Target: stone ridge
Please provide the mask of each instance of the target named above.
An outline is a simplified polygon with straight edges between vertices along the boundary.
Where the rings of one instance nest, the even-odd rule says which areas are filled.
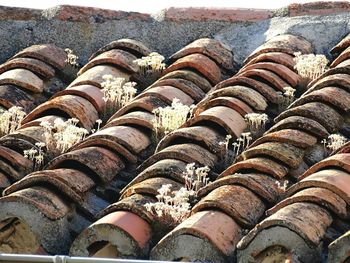
[[[133,20],[144,20],[159,19],[167,21],[221,21],[226,22],[243,21],[247,21],[251,22],[265,20],[274,17],[287,16],[291,17],[307,15],[326,15],[346,12],[350,12],[350,5],[347,1],[335,2],[328,1],[324,2],[318,2],[299,4],[291,4],[284,8],[276,9],[258,9],[236,8],[206,8],[202,7],[176,8],[172,7],[161,11],[156,15],[134,12],[119,11],[97,8],[66,5],[62,5],[47,9],[41,10],[37,9],[10,7],[0,6],[0,20],[25,20],[54,19],[63,21],[84,22],[94,22],[101,23],[107,20],[120,20],[124,19]]]

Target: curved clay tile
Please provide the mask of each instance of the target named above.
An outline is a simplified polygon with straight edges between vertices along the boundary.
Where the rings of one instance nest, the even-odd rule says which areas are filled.
[[[172,86],[181,90],[192,98],[196,103],[198,102],[205,97],[205,92],[204,92],[195,84],[191,81],[185,80],[187,79],[175,78],[168,78],[170,79],[165,79],[159,80],[154,83],[146,89],[145,90],[145,91],[154,87],[163,86]]]
[[[153,130],[155,117],[152,113],[144,111],[133,111],[112,119],[105,125],[104,124],[104,128],[106,128],[114,126],[126,126],[130,125],[131,126],[137,126],[144,127],[148,129]]]
[[[191,105],[195,102],[194,101],[191,97],[181,90],[175,87],[169,86],[156,86],[158,87],[153,87],[144,91],[135,98],[136,99],[144,97],[148,97],[150,96],[158,98],[170,105],[174,99],[179,99],[183,105]]]
[[[130,76],[128,73],[115,67],[106,65],[98,65],[93,67],[86,71],[75,79],[68,87],[70,87],[82,85],[93,85],[98,87],[101,88],[101,83],[105,81],[103,78],[104,75],[111,75],[114,77],[123,78],[127,81],[129,80]]]
[[[260,93],[249,87],[248,87],[236,85],[234,86],[230,86],[217,90],[210,94],[212,97],[223,96],[229,96],[235,97],[241,100],[247,104],[252,108],[258,111],[264,111],[267,107],[268,105],[266,99]]]
[[[16,170],[5,160],[0,159],[0,172],[5,174],[9,180],[10,182],[14,182],[20,180],[23,176],[23,174],[20,174],[20,172]]]
[[[67,55],[64,50],[54,45],[50,44],[42,44],[38,45],[33,45],[29,47],[26,48],[15,55],[14,58],[23,57],[35,58],[49,64],[50,65],[57,69],[62,70],[64,67],[66,63]]]
[[[198,198],[202,198],[215,189],[225,185],[239,185],[243,186],[251,191],[267,202],[274,204],[278,200],[282,190],[278,187],[277,180],[265,174],[255,173],[245,173],[243,174],[237,173],[235,174],[231,174],[218,179],[209,184],[202,188],[198,192]]]
[[[328,136],[329,134],[327,130],[319,123],[316,121],[312,119],[300,116],[291,116],[284,119],[277,123],[269,129],[266,133],[266,134],[277,131],[285,129],[294,129],[303,131],[308,133],[318,138],[324,138]]]
[[[22,107],[25,112],[29,112],[32,107],[34,98],[21,89],[14,85],[9,85],[3,84],[5,85],[0,85],[0,106],[4,107],[4,108],[8,109],[14,106],[17,106]]]
[[[207,109],[196,116],[187,121],[182,127],[189,127],[197,125],[203,125],[202,123],[210,122],[220,126],[221,128],[225,130],[226,134],[230,134],[236,138],[240,137],[241,133],[246,129],[246,123],[243,117],[233,109],[223,106],[217,106]]]
[[[96,57],[97,56],[103,53],[113,49],[117,49],[124,50],[138,57],[146,56],[150,54],[151,52],[146,46],[139,41],[132,39],[118,39],[120,40],[113,41],[109,43],[101,48],[90,57],[89,60],[90,61]]]
[[[72,151],[60,155],[51,161],[44,169],[50,170],[68,167],[71,162],[75,163],[74,167],[78,170],[80,170],[79,167],[87,167],[96,176],[91,175],[92,179],[98,183],[109,183],[119,171],[123,169],[125,166],[123,162],[116,154],[109,150],[104,148],[94,146],[96,147],[85,147],[85,148]],[[82,173],[86,171],[85,169],[82,169]]]
[[[263,69],[251,69],[251,70],[238,73],[237,76],[247,77],[250,78],[267,83],[277,91],[285,92],[284,91],[284,87],[289,87],[290,85],[273,72]]]
[[[208,97],[208,99],[207,100],[203,100],[202,103],[198,104],[196,108],[195,107],[194,116],[196,116],[200,114],[200,113],[210,108],[217,106],[224,106],[232,109],[239,113],[242,117],[249,113],[254,113],[253,109],[244,102],[241,100],[234,97],[224,96],[213,97],[215,98]]]
[[[135,257],[145,255],[149,244],[148,240],[150,239],[152,233],[152,229],[146,221],[133,213],[126,211],[116,211],[105,216],[97,221],[91,226],[83,231],[74,242],[71,247],[69,254],[73,256],[75,255],[84,256],[95,256],[97,251],[101,249],[100,240],[103,240],[109,243],[105,246],[119,247],[120,242],[129,244],[123,247],[125,250],[121,251],[117,251],[119,257],[130,257],[130,251],[137,251],[137,254],[131,255]],[[122,253],[126,250],[126,254]]]
[[[346,49],[342,51],[340,55],[331,63],[330,67],[333,68],[335,67],[342,62],[348,59],[349,59],[350,55],[350,47],[347,47]]]
[[[3,172],[0,171],[0,189],[1,191],[11,185],[11,183],[8,177],[8,175],[7,175]]]
[[[343,219],[349,218],[347,210],[347,205],[343,199],[339,196],[333,192],[327,189],[314,187],[315,188],[309,188],[302,190],[287,198],[283,200],[273,207],[266,211],[266,215],[269,216],[275,213],[279,210],[291,204],[296,203],[313,203],[318,204],[325,207],[330,211],[338,216]]]
[[[106,103],[103,99],[103,93],[100,88],[97,87],[92,85],[78,85],[80,86],[75,86],[66,88],[66,89],[61,91],[54,94],[51,98],[59,97],[65,95],[75,95],[83,98],[89,101],[95,108],[99,113],[103,112]]]
[[[21,154],[9,148],[2,146],[0,146],[0,159],[4,160],[8,163],[17,171],[21,174],[24,175],[29,172],[31,171],[33,164],[28,158],[26,158]]]
[[[44,84],[42,80],[36,75],[30,71],[29,70],[17,68],[18,69],[13,69],[5,72],[0,75],[0,85],[7,84],[12,84],[21,88],[28,91],[35,93],[42,93],[44,89]]]
[[[24,58],[18,57],[20,58],[14,58],[0,65],[0,74],[4,73],[6,71],[13,69],[20,68],[29,70],[36,74],[45,79],[53,78],[55,75],[55,70],[51,66],[40,60],[39,60],[32,58]]]
[[[131,74],[133,74],[139,72],[139,66],[133,61],[137,59],[137,57],[125,51],[116,49],[112,49],[101,54],[96,57],[88,62],[86,65],[81,68],[77,74],[78,76],[82,74],[88,70],[89,69],[98,65],[108,64],[111,65],[121,68],[127,72]]]
[[[225,185],[217,188],[212,191],[204,197],[190,210],[194,213],[201,211],[208,210],[217,210],[221,211],[225,213],[235,220],[241,227],[253,227],[258,222],[258,218],[262,216],[266,208],[262,200],[258,197],[252,192],[244,187],[236,185]]]
[[[338,74],[334,74],[326,76],[317,81],[316,83],[311,86],[309,84],[309,87],[305,93],[302,95],[304,96],[316,90],[318,90],[326,87],[330,87],[334,86],[342,88],[347,91],[350,91],[350,77],[348,74],[340,73]]]
[[[111,120],[115,119],[128,113],[135,111],[144,110],[151,113],[156,109],[160,107],[165,107],[170,105],[161,99],[157,97],[151,96],[146,96],[148,97],[143,97],[135,99],[134,99],[129,103],[116,112],[109,120],[108,122]]]
[[[192,82],[199,87],[202,91],[207,92],[212,88],[212,86],[208,80],[204,77],[199,75],[192,71],[187,69],[179,69],[181,70],[176,70],[168,73],[161,77],[158,81],[160,81],[166,79],[174,79],[172,78],[179,79],[184,79]]]
[[[275,89],[274,89],[270,86],[260,81],[258,81],[252,78],[244,77],[240,76],[236,76],[225,80],[221,82],[214,87],[215,92],[214,90],[211,94],[217,92],[215,91],[229,86],[239,85],[242,86],[249,87],[255,90],[265,97],[269,102],[276,104],[280,103],[281,99],[281,95],[278,94]]]
[[[182,186],[183,188],[183,184],[177,182],[171,179],[163,177],[153,177],[142,181],[136,184],[134,184],[126,189],[121,196],[121,199],[126,198],[134,194],[138,194],[156,197],[159,193],[158,190],[164,185],[170,184],[172,185],[171,189],[173,190],[171,191],[179,191]]]
[[[347,34],[344,38],[331,49],[330,52],[331,53],[334,55],[337,55],[343,51],[350,46],[350,34]]]
[[[240,227],[234,220],[225,213],[216,210],[214,211],[201,211],[191,216],[180,224],[172,231],[168,234],[152,249],[150,257],[151,259],[162,260],[176,260],[184,258],[187,261],[202,261],[225,262],[229,262],[233,261],[232,255],[234,251],[234,249],[240,238],[242,229]],[[181,244],[191,244],[191,246],[184,246]],[[172,247],[172,249],[168,251],[167,247]]]
[[[214,130],[209,127],[205,126],[195,126],[189,127],[180,128],[166,135],[158,144],[155,152],[158,152],[173,144],[175,144],[178,142],[188,141],[189,142],[194,142],[199,145],[205,145],[207,149],[213,153],[217,153],[220,149],[219,144],[220,142],[224,141],[224,137]]]
[[[21,128],[7,135],[8,137],[12,137],[12,138],[25,140],[27,141],[33,145],[36,143],[42,142],[45,141],[45,137],[44,136],[45,130],[43,127],[33,126],[28,126],[30,127]],[[31,148],[27,148],[26,150],[29,149]]]
[[[157,162],[164,159],[175,159],[189,163],[195,163],[201,166],[207,166],[213,168],[217,161],[217,156],[213,154],[207,150],[205,148],[193,143],[187,143],[185,144],[180,144],[172,145],[154,154],[141,164],[138,168],[139,172],[144,170],[144,169]]]
[[[251,158],[235,163],[227,168],[225,170],[222,174],[220,174],[219,178],[224,177],[231,174],[240,173],[240,171],[244,172],[245,171],[255,170],[255,171],[270,175],[278,179],[280,179],[287,175],[288,171],[288,168],[282,164],[268,158],[261,157],[257,157],[255,158]]]
[[[35,147],[34,143],[29,142],[29,141],[14,137],[10,136],[12,135],[7,135],[0,138],[0,140],[1,146],[6,147],[17,152],[18,153],[23,154],[23,151],[28,149],[35,148]]]
[[[347,263],[345,262],[349,260],[349,253],[350,255],[349,246],[349,238],[350,232],[348,231],[343,235],[339,237],[331,243],[328,247],[328,253],[327,262],[330,263]]]
[[[272,157],[273,159],[278,160],[288,167],[295,169],[297,169],[302,161],[304,155],[304,151],[299,148],[287,143],[271,142],[266,142],[250,148],[244,151],[237,159],[237,161],[253,158],[253,157],[264,156]]]
[[[252,64],[243,68],[239,71],[240,73],[248,71],[254,69],[264,69],[273,72],[285,81],[291,86],[293,87],[298,85],[301,83],[302,79],[299,75],[287,67],[283,65],[277,63],[269,62],[258,62],[260,63]]]
[[[283,65],[287,67],[292,70],[294,70],[295,62],[293,58],[293,56],[283,52],[270,52],[266,53],[263,53],[250,60],[249,62],[245,63],[243,67],[242,66],[242,70],[251,65],[254,64],[261,62],[271,62]]]
[[[269,256],[264,253],[269,247],[271,252],[278,247],[283,247],[287,252],[292,251],[297,255],[299,260],[306,262],[321,261],[318,246],[322,237],[333,221],[331,215],[323,208],[315,204],[309,203],[294,203],[283,208],[261,222],[246,236],[242,239],[238,245],[238,260],[242,262],[250,262],[263,259]],[[283,254],[283,251],[279,254]]]
[[[169,58],[174,61],[180,58],[196,53],[200,53],[205,55],[212,59],[222,67],[227,70],[231,71],[231,72],[235,70],[235,64],[233,55],[230,49],[226,47],[219,41],[214,39],[208,38],[202,38],[194,41],[188,45],[178,51]]]
[[[311,102],[302,105],[290,108],[283,112],[274,119],[276,123],[288,117],[293,116],[302,116],[307,118],[312,119],[320,123],[324,127],[326,128],[329,133],[334,133],[340,129],[343,124],[344,120],[341,114],[337,112],[334,108],[331,107],[326,104],[318,102]]]
[[[55,110],[61,112],[66,115],[62,116],[65,118],[67,114],[70,118],[77,118],[80,122],[77,124],[88,130],[89,130],[94,126],[95,122],[98,118],[98,113],[94,106],[87,100],[79,96],[73,95],[64,95],[62,96],[56,97],[38,106],[25,117],[22,122],[24,124],[35,119],[43,116],[48,112]]]
[[[219,67],[216,65],[214,61],[204,55],[200,54],[192,54],[185,57],[181,58],[177,60],[168,67],[164,72],[166,74],[173,71],[181,69],[189,69],[187,68],[193,69],[197,71],[203,75],[206,79],[214,85],[220,82],[222,76]]]
[[[245,60],[244,65],[254,58],[263,53],[276,52],[281,52],[286,53],[292,55],[296,52],[300,52],[303,54],[308,54],[313,53],[313,48],[310,42],[308,42],[305,38],[289,34],[284,34],[273,37],[253,51]]]
[[[327,168],[329,169],[319,171],[308,176],[299,182],[290,187],[287,191],[286,196],[290,196],[295,193],[303,189],[313,187],[318,187],[327,189],[333,192],[338,195],[349,205],[350,203],[350,178],[349,173],[338,169],[332,168]]]
[[[262,143],[267,142],[276,142],[287,143],[303,149],[310,147],[311,147],[317,143],[317,138],[307,133],[300,130],[292,129],[284,129],[273,132],[271,132],[267,133],[263,136],[254,141],[249,147],[253,147]]]
[[[25,128],[35,126],[40,126],[40,123],[44,121],[46,121],[48,122],[53,126],[56,119],[59,119],[63,121],[63,122],[67,121],[67,119],[63,117],[61,117],[57,115],[49,115],[45,116],[42,117],[38,118],[37,118],[24,124],[21,124],[21,128]]]

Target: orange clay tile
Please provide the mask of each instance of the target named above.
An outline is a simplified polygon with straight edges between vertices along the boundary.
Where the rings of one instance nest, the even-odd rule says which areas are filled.
[[[9,164],[6,160],[0,159],[0,172],[5,174],[11,182],[14,182],[21,179],[24,175],[20,173],[20,172],[15,169],[14,168],[13,166]]]
[[[104,124],[104,128],[115,126],[132,126],[134,125],[147,128],[151,130],[153,130],[153,123],[155,116],[154,114],[144,111],[138,110],[140,111],[133,111],[125,114],[119,117],[112,119],[105,125]]]
[[[340,74],[334,74],[326,76],[320,79],[314,84],[311,87],[309,84],[309,87],[305,93],[304,92],[303,96],[310,93],[313,91],[328,87],[336,86],[344,88],[346,90],[350,90],[350,77],[348,74],[342,73],[338,73]]]
[[[272,62],[280,64],[285,66],[292,70],[294,70],[295,63],[293,59],[293,56],[285,53],[283,52],[266,52],[268,53],[263,53],[257,56],[252,59],[241,68],[243,69],[250,65],[261,62]]]
[[[59,119],[63,121],[63,122],[67,120],[66,118],[55,115],[49,115],[45,116],[42,117],[38,118],[37,118],[22,125],[21,124],[21,128],[31,127],[34,126],[40,126],[40,123],[44,121],[46,121],[50,123],[53,126],[56,119]]]
[[[17,86],[25,90],[35,93],[42,93],[44,90],[44,84],[42,80],[36,75],[30,71],[26,69],[16,68],[17,69],[12,69],[1,74],[0,77],[0,85],[7,84],[12,84]]]
[[[22,174],[25,175],[25,174],[30,172],[33,164],[32,161],[27,158],[26,158],[21,154],[9,148],[2,146],[0,146],[0,159],[5,160],[16,170]]]
[[[330,67],[332,68],[336,67],[339,63],[343,62],[343,61],[348,59],[350,55],[350,47],[348,47],[340,53],[334,60],[331,64]]]
[[[34,98],[21,89],[14,85],[9,85],[3,84],[5,85],[0,85],[0,106],[1,106],[7,109],[16,106],[22,107],[25,112],[29,112],[33,107]]]
[[[343,39],[330,50],[330,52],[334,55],[340,54],[340,53],[350,46],[350,34],[347,34]]]
[[[347,232],[333,241],[328,247],[328,253],[327,262],[330,263],[340,263],[338,262],[345,263],[349,260],[349,256],[350,252],[349,249],[349,245],[350,231],[347,231]]]

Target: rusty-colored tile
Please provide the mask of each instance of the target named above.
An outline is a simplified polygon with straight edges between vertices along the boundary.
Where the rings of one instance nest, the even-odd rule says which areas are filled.
[[[69,86],[70,87],[82,85],[93,85],[97,87],[101,88],[101,84],[105,81],[103,78],[104,75],[111,75],[114,77],[119,78],[123,78],[127,81],[129,80],[130,76],[130,74],[115,67],[106,65],[98,65],[86,71],[75,79]]]
[[[338,131],[343,124],[344,120],[341,114],[337,112],[334,108],[331,107],[326,104],[319,102],[311,102],[302,105],[290,108],[283,112],[274,119],[276,123],[288,117],[293,116],[302,116],[316,121],[322,125],[330,133],[334,133]]]
[[[347,60],[350,56],[350,47],[348,47],[340,53],[333,61],[330,66],[332,68],[336,67],[337,65],[345,60]]]
[[[216,165],[218,156],[210,152],[203,147],[193,143],[187,143],[181,144],[172,145],[156,153],[150,157],[145,161],[138,167],[139,173],[151,165],[161,160],[166,159],[175,159],[189,163],[194,163],[199,164],[202,166],[207,166],[212,168]]]
[[[66,88],[66,89],[56,93],[52,96],[52,98],[57,97],[59,97],[63,95],[74,95],[79,96],[87,100],[92,104],[94,105],[95,109],[99,112],[103,112],[105,106],[105,102],[103,99],[104,95],[100,88],[97,87],[92,85],[78,85],[80,86],[75,86]]]
[[[343,51],[350,46],[350,34],[347,34],[344,38],[331,49],[330,52],[331,53],[334,55],[340,54]]]
[[[287,167],[268,158],[261,157],[258,157],[254,158],[249,158],[249,159],[237,162],[227,168],[225,171],[220,174],[220,178],[231,174],[254,170],[258,172],[265,173],[270,175],[278,179],[280,179],[284,177],[288,173],[288,169]]]
[[[66,118],[55,115],[49,115],[41,117],[40,117],[21,125],[21,129],[24,128],[35,126],[40,126],[40,123],[44,121],[46,121],[50,123],[53,126],[56,119],[61,119],[63,122],[67,120]]]
[[[272,157],[272,158],[280,161],[288,167],[295,169],[297,169],[302,161],[304,154],[303,150],[290,144],[277,142],[266,142],[253,147],[246,150],[238,157],[237,161],[244,160],[252,158],[262,156],[260,155],[267,156]]]
[[[316,82],[316,83],[311,86],[309,84],[309,87],[305,93],[303,93],[303,96],[312,92],[316,90],[319,90],[326,87],[333,87],[331,86],[340,87],[350,91],[350,77],[348,74],[342,73],[338,73],[340,74],[333,74],[326,76],[323,77]]]
[[[289,197],[284,199],[273,207],[266,211],[267,217],[275,213],[284,207],[294,203],[303,203],[301,202],[309,203],[313,203],[318,204],[326,208],[330,211],[334,213],[341,218],[345,219],[349,217],[347,210],[347,204],[343,199],[333,192],[329,190],[323,188],[311,187],[313,188],[308,188],[300,191]]]
[[[229,134],[235,138],[238,138],[245,129],[246,127],[246,123],[243,117],[239,113],[232,109],[227,107],[221,106],[218,106],[211,108],[204,111],[198,115],[192,118],[185,123],[183,127],[187,127],[199,125],[204,125],[208,123],[210,127],[210,123],[215,123],[215,125],[219,125],[221,127]]]
[[[6,175],[8,179],[12,182],[14,182],[21,179],[24,175],[19,172],[18,170],[14,169],[14,167],[6,160],[0,159],[0,173],[2,173]]]
[[[317,138],[307,133],[300,130],[292,129],[284,129],[273,132],[270,132],[265,134],[252,143],[250,146],[251,147],[261,144],[265,142],[276,142],[287,143],[303,149],[305,149],[314,145],[317,143]]]
[[[166,79],[162,79],[155,82],[145,90],[145,91],[153,87],[164,86],[172,86],[177,88],[181,90],[191,97],[195,102],[199,102],[201,100],[205,97],[206,93],[194,83],[191,81],[185,79],[177,78],[170,78]]]
[[[39,45],[33,45],[24,49],[15,55],[14,58],[23,57],[28,57],[37,59],[49,64],[50,65],[57,69],[62,70],[66,64],[65,60],[67,59],[67,55],[64,50],[54,45],[50,44],[41,44]]]
[[[168,73],[161,77],[158,81],[160,81],[166,79],[174,79],[172,78],[179,79],[184,79],[192,82],[205,92],[208,92],[212,87],[212,86],[208,80],[204,77],[190,70],[182,69],[180,70],[176,70]]]
[[[71,167],[79,170],[79,166],[86,167],[92,171],[91,175],[96,183],[98,183],[101,181],[104,183],[109,183],[125,166],[122,160],[115,154],[111,151],[101,147],[87,147],[85,148],[68,152],[60,155],[51,161],[45,168],[51,170],[61,168],[66,168]]]
[[[350,249],[350,230],[343,235],[334,240],[328,247],[328,255],[327,262],[330,263],[345,263],[349,261]]]
[[[255,69],[262,69],[267,70],[273,72],[293,87],[295,87],[300,84],[301,80],[301,77],[296,73],[292,70],[285,66],[281,64],[270,62],[257,62],[259,63],[252,64],[248,66],[246,66],[239,71],[240,73]]]
[[[21,154],[11,149],[6,147],[0,146],[0,159],[5,160],[15,169],[24,175],[30,172],[32,168],[33,164],[28,158],[26,158]]]
[[[237,174],[228,175],[224,177],[218,179],[198,191],[198,197],[200,198],[206,195],[210,192],[222,186],[227,185],[240,185],[250,190],[263,199],[270,203],[274,204],[279,198],[282,191],[281,190],[278,185],[278,181],[270,176],[264,174],[250,173],[243,173],[245,174],[235,173]]]
[[[188,45],[178,51],[169,58],[172,60],[176,60],[183,57],[187,56],[191,54],[198,53],[204,54],[212,59],[221,66],[227,70],[232,71],[235,69],[233,53],[227,48],[222,45],[220,41],[214,39],[206,38],[202,38],[194,41]]]
[[[19,58],[10,59],[10,60],[0,65],[0,74],[12,69],[20,68],[29,70],[36,74],[45,79],[47,79],[51,78],[55,76],[55,70],[49,65],[39,60],[32,58],[19,57]]]
[[[234,85],[236,86],[231,86],[227,87],[217,90],[210,94],[211,97],[226,96],[231,97],[235,97],[241,100],[247,104],[252,108],[258,111],[263,111],[268,107],[267,102],[264,96],[263,96],[258,92],[251,88],[244,86]]]
[[[277,123],[269,129],[266,133],[266,134],[277,131],[287,129],[292,129],[301,130],[310,134],[320,139],[327,137],[329,134],[327,130],[319,123],[316,121],[312,119],[300,116],[291,116],[284,119]]]
[[[98,113],[94,106],[87,100],[81,97],[74,95],[65,95],[58,97],[56,97],[38,106],[25,117],[22,122],[24,124],[35,119],[46,115],[48,111],[57,110],[58,112],[62,112],[64,118],[67,115],[73,118],[77,118],[80,122],[77,124],[88,130],[89,130],[94,126],[95,122],[98,118]]]
[[[250,65],[261,62],[272,62],[280,64],[285,66],[292,70],[294,70],[295,63],[293,59],[293,56],[285,53],[283,52],[269,52],[265,53],[262,53],[252,59],[242,67],[242,69],[245,68]]]
[[[213,60],[212,60],[206,56],[201,54],[192,54],[185,57],[179,59],[173,63],[165,70],[165,74],[166,74],[173,71],[181,69],[186,69],[191,68],[201,73],[208,81],[214,85],[220,82],[222,76],[221,75],[220,69]]]
[[[168,104],[171,104],[174,99],[179,99],[180,102],[185,105],[191,105],[195,102],[194,101],[191,97],[181,90],[175,87],[169,86],[156,86],[158,87],[153,87],[144,91],[139,95],[134,99],[136,99],[150,96],[155,97],[160,99]]]
[[[207,149],[214,153],[218,153],[220,149],[219,142],[224,141],[224,137],[222,136],[212,128],[205,126],[195,126],[189,127],[180,128],[168,134],[161,140],[157,146],[156,153],[171,145],[177,144],[178,141],[183,142],[183,141],[194,142],[200,145],[205,145]]]
[[[154,114],[144,111],[133,111],[121,116],[110,120],[105,126],[104,124],[104,128],[115,126],[132,126],[134,125],[147,128],[150,130],[153,130],[153,122],[155,117]]]
[[[45,137],[44,136],[45,130],[43,127],[39,126],[28,126],[30,127],[21,128],[13,132],[6,136],[11,137],[17,139],[21,139],[29,142],[33,145],[38,142],[43,142],[45,141]],[[26,150],[27,150],[31,148],[26,148]]]
[[[300,52],[304,54],[308,54],[313,53],[313,49],[311,44],[304,38],[302,37],[289,34],[284,34],[273,37],[256,49],[245,59],[244,64],[248,63],[252,59],[263,53],[274,52],[281,52],[286,53],[292,55],[296,52]]]
[[[89,61],[93,59],[97,56],[103,53],[113,49],[117,49],[124,50],[131,53],[138,57],[146,56],[150,54],[151,52],[147,47],[140,42],[136,40],[132,39],[118,39],[120,40],[113,41],[99,49],[99,50],[90,56]]]
[[[97,56],[88,62],[85,66],[80,69],[77,75],[79,76],[85,72],[89,69],[98,65],[101,65],[106,64],[115,66],[119,68],[119,67],[128,72],[132,74],[139,72],[139,67],[136,63],[132,62],[137,59],[137,57],[128,52],[121,50],[115,49],[111,49]]]
[[[0,85],[7,84],[12,84],[29,91],[35,93],[42,93],[44,89],[44,84],[42,80],[36,75],[30,71],[26,69],[17,68],[5,72],[0,75]]]
[[[14,106],[17,106],[22,107],[25,112],[29,112],[33,107],[34,98],[21,89],[14,85],[0,85],[0,106],[4,107],[4,108],[8,109]]]
[[[235,185],[225,185],[217,188],[204,197],[192,208],[192,212],[194,213],[205,210],[220,210],[224,212],[233,218],[240,226],[245,227],[253,227],[257,223],[259,219],[263,214],[266,208],[262,200],[258,197],[252,192],[246,188],[241,186]]]

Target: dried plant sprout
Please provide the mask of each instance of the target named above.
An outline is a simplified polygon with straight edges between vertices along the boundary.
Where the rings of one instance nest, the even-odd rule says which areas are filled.
[[[327,156],[341,147],[346,144],[348,140],[343,136],[339,134],[331,134],[326,138],[328,139],[324,139],[320,142],[324,145],[324,149]]]
[[[65,51],[67,55],[67,59],[65,61],[66,64],[71,66],[74,67],[79,67],[78,61],[77,63],[79,57],[78,56],[74,54],[73,50],[72,50],[68,48],[66,48]]]
[[[1,110],[0,108],[0,137],[13,132],[19,128],[20,128],[21,122],[26,115],[26,114],[21,107],[14,106],[6,110]]]
[[[179,224],[189,216],[193,201],[197,198],[197,193],[200,189],[208,184],[209,180],[208,174],[210,170],[207,166],[201,167],[196,168],[194,163],[186,165],[186,172],[184,172],[183,177],[185,181],[185,186],[180,188],[178,191],[171,191],[172,185],[170,184],[163,185],[159,190],[158,188],[157,202],[153,203],[148,203],[144,205],[147,210],[152,213],[159,218],[160,223],[168,229],[172,229]]]
[[[324,73],[327,69],[327,65],[329,62],[327,58],[323,55],[317,54],[318,55],[312,54],[301,54],[301,52],[295,52],[294,55],[295,66],[294,67],[300,76],[307,80],[307,81],[311,81],[315,79]]]
[[[136,86],[136,82],[126,82],[126,78],[117,78],[110,75],[103,75],[104,82],[101,83],[102,89],[103,95],[104,93],[103,99],[105,102],[104,114],[104,118],[107,119],[118,110],[124,106],[134,98],[137,92]]]
[[[154,110],[155,118],[153,122],[154,127],[155,135],[154,135],[156,143],[160,141],[165,135],[177,129],[183,125],[186,121],[192,110],[195,105],[188,106],[181,103],[176,97],[172,102],[171,106],[164,107],[160,107]]]
[[[43,149],[46,145],[42,142],[35,143],[35,145],[38,148],[32,148],[28,150],[24,150],[24,156],[32,161],[33,161],[33,171],[35,171],[39,170],[43,167],[44,163],[44,154],[45,156]]]
[[[46,147],[49,152],[54,156],[65,152],[74,145],[85,138],[85,137],[89,132],[83,128],[77,127],[79,120],[74,118],[64,121],[58,118],[54,122],[53,127],[49,122],[45,121],[41,122],[40,124],[45,130],[44,134]]]
[[[165,58],[163,56],[156,52],[152,52],[147,56],[134,60],[134,63],[138,65],[140,67],[140,71],[139,73],[142,80],[143,85],[142,86],[146,87],[152,84],[155,80],[159,78],[166,66],[163,62]]]
[[[248,128],[252,136],[252,137],[256,138],[262,135],[265,131],[265,127],[268,120],[268,115],[263,113],[264,114],[254,113],[250,113],[245,115],[245,121],[247,122]]]

